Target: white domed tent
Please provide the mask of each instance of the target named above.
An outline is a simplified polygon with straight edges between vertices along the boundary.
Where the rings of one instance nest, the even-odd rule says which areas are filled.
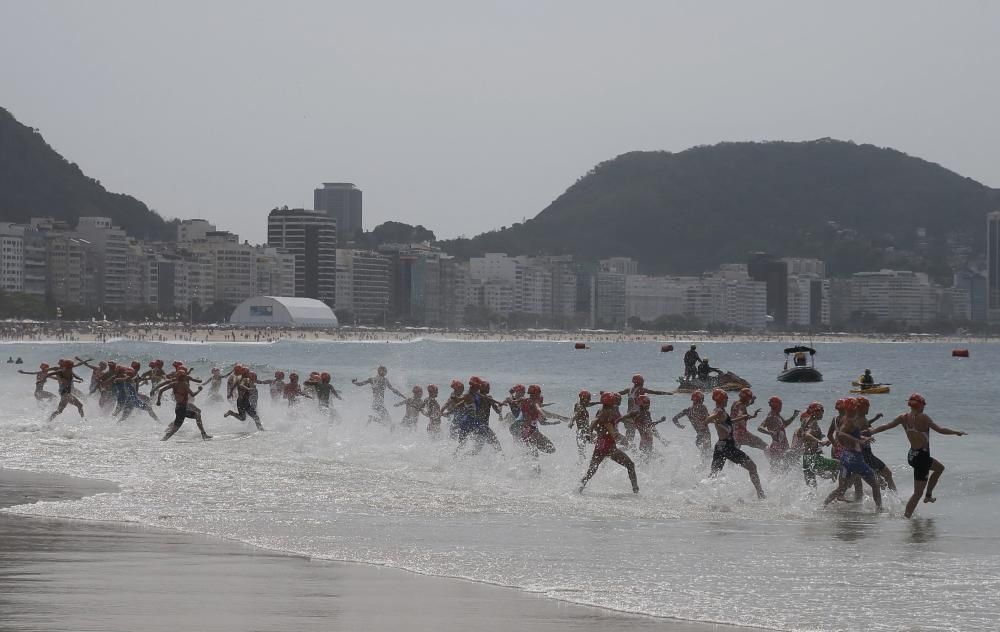
[[[332,309],[322,301],[308,298],[260,296],[248,299],[236,307],[230,318],[230,324],[263,327],[338,327],[338,321]]]

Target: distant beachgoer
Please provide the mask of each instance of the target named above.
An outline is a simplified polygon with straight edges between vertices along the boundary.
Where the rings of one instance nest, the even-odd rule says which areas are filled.
[[[898,416],[891,422],[870,430],[869,435],[873,435],[898,426],[902,427],[910,444],[907,461],[914,471],[914,491],[906,506],[904,515],[908,518],[912,516],[925,489],[924,503],[936,502],[933,492],[945,468],[940,462],[930,456],[930,429],[945,435],[965,436],[967,433],[939,426],[925,413],[926,399],[918,393],[913,393],[908,399],[907,403],[910,410]]]

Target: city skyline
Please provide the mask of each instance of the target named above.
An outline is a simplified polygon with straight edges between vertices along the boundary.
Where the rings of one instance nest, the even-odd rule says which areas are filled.
[[[592,166],[629,150],[677,150],[718,141],[841,138],[897,148],[993,186],[1000,184],[1000,124],[991,111],[1000,88],[985,81],[1000,54],[991,26],[1000,19],[1000,7],[991,3],[859,3],[827,7],[774,3],[717,7],[638,2],[625,11],[590,3],[512,4],[487,8],[444,2],[417,9],[401,2],[379,7],[333,7],[307,3],[293,16],[272,6],[219,3],[193,9],[135,4],[7,3],[0,12],[0,51],[19,62],[0,69],[6,91],[3,105],[111,190],[135,195],[168,217],[203,217],[261,243],[264,229],[240,227],[245,214],[284,205],[308,208],[311,187],[329,180],[356,182],[365,192],[369,227],[390,219],[428,226],[441,238],[473,234],[534,216]],[[36,41],[47,41],[48,55],[22,56]],[[936,132],[940,120],[949,120],[947,135]],[[257,45],[294,39],[297,46]],[[922,88],[929,76],[937,82],[934,92]],[[558,34],[560,49],[547,44]]]

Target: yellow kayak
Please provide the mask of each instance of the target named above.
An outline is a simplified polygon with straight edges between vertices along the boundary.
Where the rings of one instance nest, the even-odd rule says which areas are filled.
[[[851,394],[859,394],[863,395],[876,394],[886,394],[890,392],[890,386],[875,386],[868,389],[863,389],[857,388],[849,390]]]

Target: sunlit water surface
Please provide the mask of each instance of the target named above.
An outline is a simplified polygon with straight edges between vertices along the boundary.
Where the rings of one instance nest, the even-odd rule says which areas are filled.
[[[0,346],[0,355],[23,356],[26,368],[70,354],[127,359],[182,359],[204,376],[210,367],[249,362],[262,377],[276,370],[330,370],[346,399],[339,407],[344,422],[334,425],[308,400],[293,411],[262,393],[260,409],[267,433],[251,433],[252,424],[222,418],[224,404],[199,397],[213,442],[201,442],[191,421],[169,443],[158,440],[172,409],[165,401],[159,424],[140,414],[119,426],[100,414],[92,397],[85,421],[71,409],[53,423],[31,396],[32,378],[14,374],[0,385],[6,405],[0,417],[0,466],[117,480],[123,491],[70,502],[43,503],[14,509],[21,513],[110,521],[126,521],[212,535],[318,558],[363,562],[516,587],[568,601],[657,616],[795,630],[995,630],[1000,619],[1000,539],[996,534],[1000,488],[994,374],[1000,363],[1000,345],[976,345],[969,359],[952,359],[949,346],[934,344],[823,344],[817,358],[827,380],[819,384],[779,384],[782,344],[702,343],[702,355],[752,381],[761,404],[773,393],[785,399],[786,412],[820,399],[829,409],[863,367],[872,367],[880,381],[893,383],[893,394],[873,397],[873,412],[899,413],[909,391],[921,390],[929,400],[928,412],[941,423],[971,432],[967,438],[932,436],[932,454],[948,466],[935,505],[921,504],[913,521],[900,517],[913,483],[902,432],[881,434],[874,450],[892,467],[903,497],[887,496],[886,513],[875,515],[871,501],[825,509],[803,483],[800,470],[773,475],[762,452],[749,450],[760,467],[768,499],[757,501],[745,472],[728,464],[722,477],[710,480],[694,448],[692,430],[658,426],[670,442],[656,461],[639,467],[640,496],[631,495],[624,469],[608,461],[582,496],[575,492],[582,470],[572,430],[563,425],[544,428],[558,452],[541,456],[539,473],[494,417],[504,453],[453,458],[454,443],[428,440],[423,419],[416,433],[365,425],[371,392],[349,384],[384,363],[400,390],[436,382],[444,394],[452,377],[484,376],[500,394],[513,383],[540,383],[554,410],[568,415],[578,389],[626,388],[632,373],[643,372],[650,387],[672,387],[682,359],[650,343],[593,344],[591,350],[573,350],[573,343],[415,341],[406,343],[149,344],[124,342],[99,345],[8,344]],[[671,416],[688,404],[687,396],[654,397],[653,413]]]

